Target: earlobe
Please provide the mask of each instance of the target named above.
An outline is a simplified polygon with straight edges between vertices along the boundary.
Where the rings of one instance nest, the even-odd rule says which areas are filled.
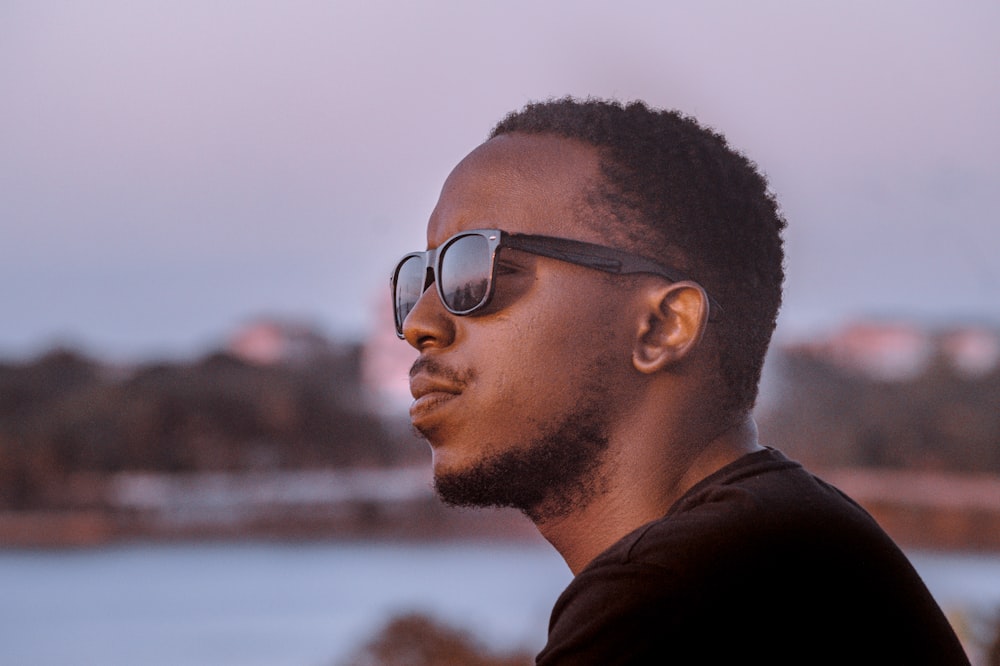
[[[708,298],[703,288],[693,282],[676,282],[647,292],[636,331],[635,345],[633,351],[633,366],[645,375],[657,372],[683,359],[697,346],[703,335],[708,317]]]

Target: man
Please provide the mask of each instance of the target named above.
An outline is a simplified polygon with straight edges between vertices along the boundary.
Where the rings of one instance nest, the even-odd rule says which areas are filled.
[[[448,177],[427,228],[428,251],[404,256],[392,277],[397,333],[421,353],[411,371],[412,423],[431,445],[436,488],[444,500],[457,505],[508,506],[522,510],[565,559],[576,577],[557,602],[539,664],[751,663],[968,663],[947,621],[904,556],[862,509],[779,453],[758,443],[751,410],[781,298],[784,222],[762,176],[719,135],[674,112],[652,110],[643,105],[566,99],[533,105],[507,117]]]

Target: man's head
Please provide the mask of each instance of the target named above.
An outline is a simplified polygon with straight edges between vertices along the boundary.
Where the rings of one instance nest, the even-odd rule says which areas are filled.
[[[409,274],[415,285],[399,323],[403,336],[422,353],[411,373],[413,424],[432,444],[436,481],[444,498],[460,504],[498,504],[518,507],[537,519],[559,515],[603,492],[606,472],[621,461],[609,460],[609,447],[634,420],[636,406],[648,397],[649,377],[675,376],[677,386],[712,387],[739,373],[717,370],[718,346],[728,338],[712,330],[714,326],[745,327],[747,307],[725,301],[751,290],[726,283],[739,270],[714,264],[740,252],[716,247],[750,238],[760,247],[759,229],[744,233],[730,216],[748,214],[755,206],[769,209],[777,256],[777,282],[757,360],[757,375],[780,295],[780,220],[760,178],[718,138],[679,116],[607,104],[564,101],[530,107],[499,124],[492,138],[465,158],[449,176],[427,228],[429,256],[419,255]],[[701,285],[685,276],[667,280],[660,275],[612,275],[582,264],[577,253],[560,259],[512,242],[527,235],[555,237],[611,247],[645,256],[701,282],[722,306],[721,319],[709,323],[709,298]],[[484,262],[475,245],[492,242],[496,248],[491,298],[486,300],[447,273],[480,272]],[[745,413],[753,402],[756,374],[750,396],[718,390],[711,399],[719,404],[712,415]],[[733,199],[728,186],[750,189],[748,179],[758,185],[760,202],[740,206],[713,198]],[[682,363],[708,330],[696,373]],[[741,329],[736,337],[741,349],[753,348],[754,332]],[[694,401],[676,394],[675,405],[654,405],[653,410],[681,409]],[[421,290],[432,282],[445,283],[447,308],[434,288]],[[688,218],[713,230],[687,230]],[[448,245],[458,234],[462,239],[462,253]],[[479,308],[472,315],[461,314],[471,304]],[[732,261],[760,268],[740,256]]]
[[[577,139],[599,149],[602,180],[591,200],[598,212],[580,221],[596,225],[620,246],[676,266],[702,284],[722,305],[725,315],[712,329],[718,341],[720,406],[729,413],[749,412],[755,402],[762,366],[781,302],[783,277],[783,253],[781,233],[786,225],[762,175],[747,158],[730,148],[723,137],[675,111],[655,111],[638,102],[623,106],[614,102],[562,100],[533,104],[509,115],[492,130],[490,138],[510,134],[540,134]]]

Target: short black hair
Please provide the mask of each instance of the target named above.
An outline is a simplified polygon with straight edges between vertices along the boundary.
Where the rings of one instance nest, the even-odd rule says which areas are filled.
[[[678,111],[654,109],[639,101],[623,104],[619,101],[566,98],[533,103],[507,116],[490,132],[490,138],[511,133],[547,134],[583,141],[598,149],[605,182],[597,200],[617,223],[606,230],[624,246],[675,266],[700,283],[722,306],[722,318],[710,326],[718,341],[721,409],[730,414],[750,412],[756,400],[761,371],[781,302],[784,276],[782,232],[786,223],[765,178],[754,163],[729,145],[722,135]]]

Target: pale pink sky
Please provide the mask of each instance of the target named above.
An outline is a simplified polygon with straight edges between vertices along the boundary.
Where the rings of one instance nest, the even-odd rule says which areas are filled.
[[[655,105],[683,109],[722,131],[766,170],[789,218],[787,297],[780,330],[793,332],[867,314],[1000,319],[1000,219],[1000,5],[990,0],[959,2],[618,2],[466,2],[146,1],[38,2],[11,0],[0,5],[0,357],[32,353],[57,340],[114,356],[193,353],[217,342],[240,322],[267,312],[311,320],[333,333],[362,335],[370,328],[394,258],[423,244],[423,226],[449,169],[507,112],[530,100],[567,94],[644,99]]]

